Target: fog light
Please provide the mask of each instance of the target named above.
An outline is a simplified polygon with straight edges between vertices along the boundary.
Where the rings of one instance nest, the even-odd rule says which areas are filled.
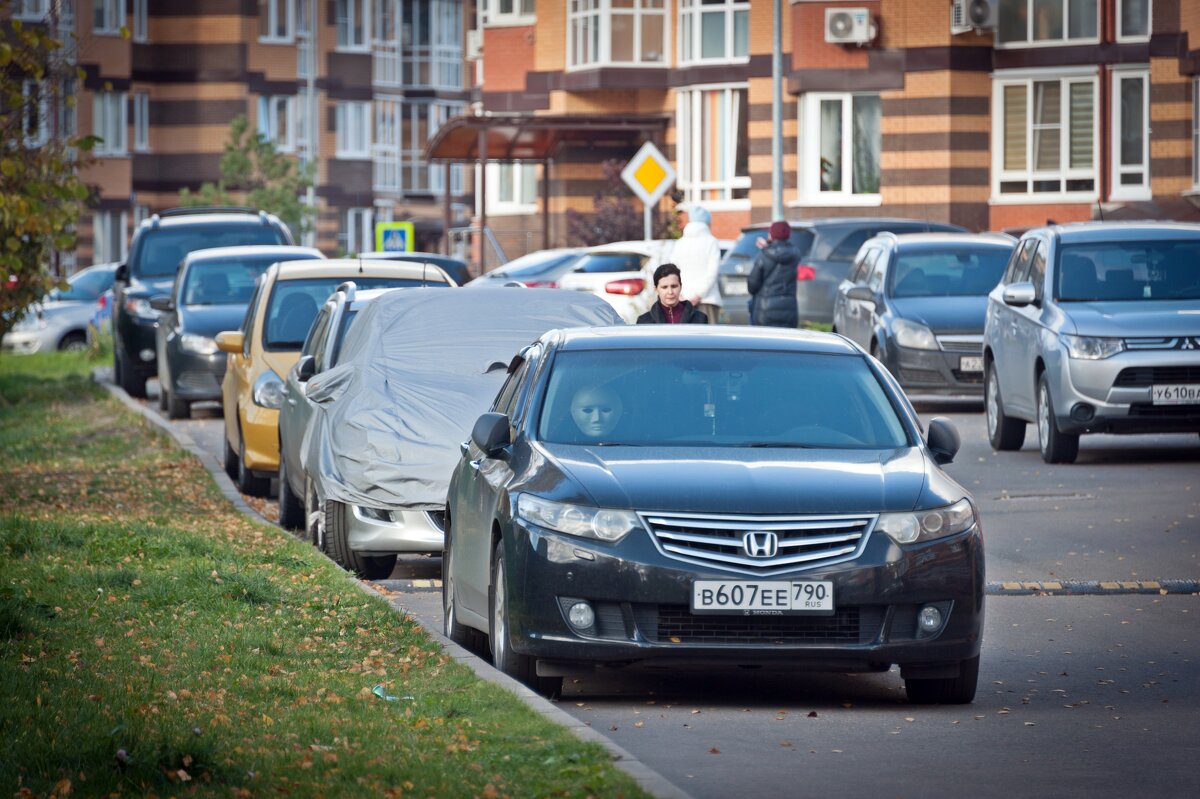
[[[1094,407],[1086,403],[1077,403],[1072,408],[1070,412],[1070,417],[1074,420],[1080,422],[1087,422],[1092,420],[1095,414]]]
[[[139,352],[140,358],[144,361],[149,361],[153,360],[156,356],[156,351],[153,349],[144,349]]]
[[[595,619],[595,615],[593,610],[589,603],[582,601],[577,601],[568,610],[567,617],[570,624],[575,628],[581,630],[589,629],[594,626]]]
[[[920,611],[918,615],[918,627],[921,633],[927,634],[931,634],[940,629],[943,623],[943,618],[942,613],[937,607],[931,606],[925,606]]]

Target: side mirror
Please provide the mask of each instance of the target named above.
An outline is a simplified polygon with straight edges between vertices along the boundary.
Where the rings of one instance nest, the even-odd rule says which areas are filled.
[[[875,292],[868,287],[863,285],[857,285],[847,290],[846,297],[852,300],[870,302],[874,303],[875,299]]]
[[[301,357],[297,364],[297,380],[301,383],[306,383],[315,373],[315,358],[311,355],[306,355]]]
[[[124,282],[128,281],[128,267],[127,263],[121,263],[114,272],[114,282]]]
[[[167,312],[173,310],[175,306],[170,296],[166,295],[161,296],[155,296],[150,299],[150,304],[153,309],[163,312]]]
[[[242,352],[244,344],[244,334],[240,331],[224,331],[217,334],[215,339],[217,344],[218,349],[226,353],[235,354]]]
[[[471,437],[473,442],[486,457],[504,460],[506,456],[505,448],[511,443],[509,428],[509,420],[506,415],[498,413],[485,413],[479,417],[472,430]]]
[[[961,443],[959,434],[952,422],[944,417],[935,417],[930,421],[927,436],[927,443],[938,465],[950,464],[959,450]]]
[[[1036,292],[1032,282],[1019,282],[1006,285],[1002,291],[1002,298],[1005,304],[1015,307],[1024,307],[1034,303],[1036,299]]]

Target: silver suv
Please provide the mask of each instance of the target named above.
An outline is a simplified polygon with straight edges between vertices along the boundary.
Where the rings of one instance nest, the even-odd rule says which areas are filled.
[[[1036,422],[1042,459],[1051,464],[1075,461],[1081,433],[1200,432],[1200,225],[1141,223],[1084,223],[1033,229],[1023,235],[999,285],[989,294],[984,337],[985,402],[989,440],[996,450],[1016,450],[1023,444],[1026,422]]]

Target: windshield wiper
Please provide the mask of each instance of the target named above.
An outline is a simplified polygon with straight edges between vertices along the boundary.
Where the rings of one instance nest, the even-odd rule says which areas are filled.
[[[598,442],[590,442],[588,445],[602,447],[625,446],[632,447],[638,447],[643,445],[635,443],[618,441],[602,441]]]
[[[752,448],[797,448],[802,449],[821,448],[826,445],[821,445],[795,442],[756,441],[758,442],[750,442],[743,445]]]

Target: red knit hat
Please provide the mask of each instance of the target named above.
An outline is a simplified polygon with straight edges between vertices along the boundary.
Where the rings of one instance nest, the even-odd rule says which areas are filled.
[[[790,239],[791,233],[790,225],[785,221],[776,221],[771,224],[769,230],[769,239],[777,241],[785,241]]]

